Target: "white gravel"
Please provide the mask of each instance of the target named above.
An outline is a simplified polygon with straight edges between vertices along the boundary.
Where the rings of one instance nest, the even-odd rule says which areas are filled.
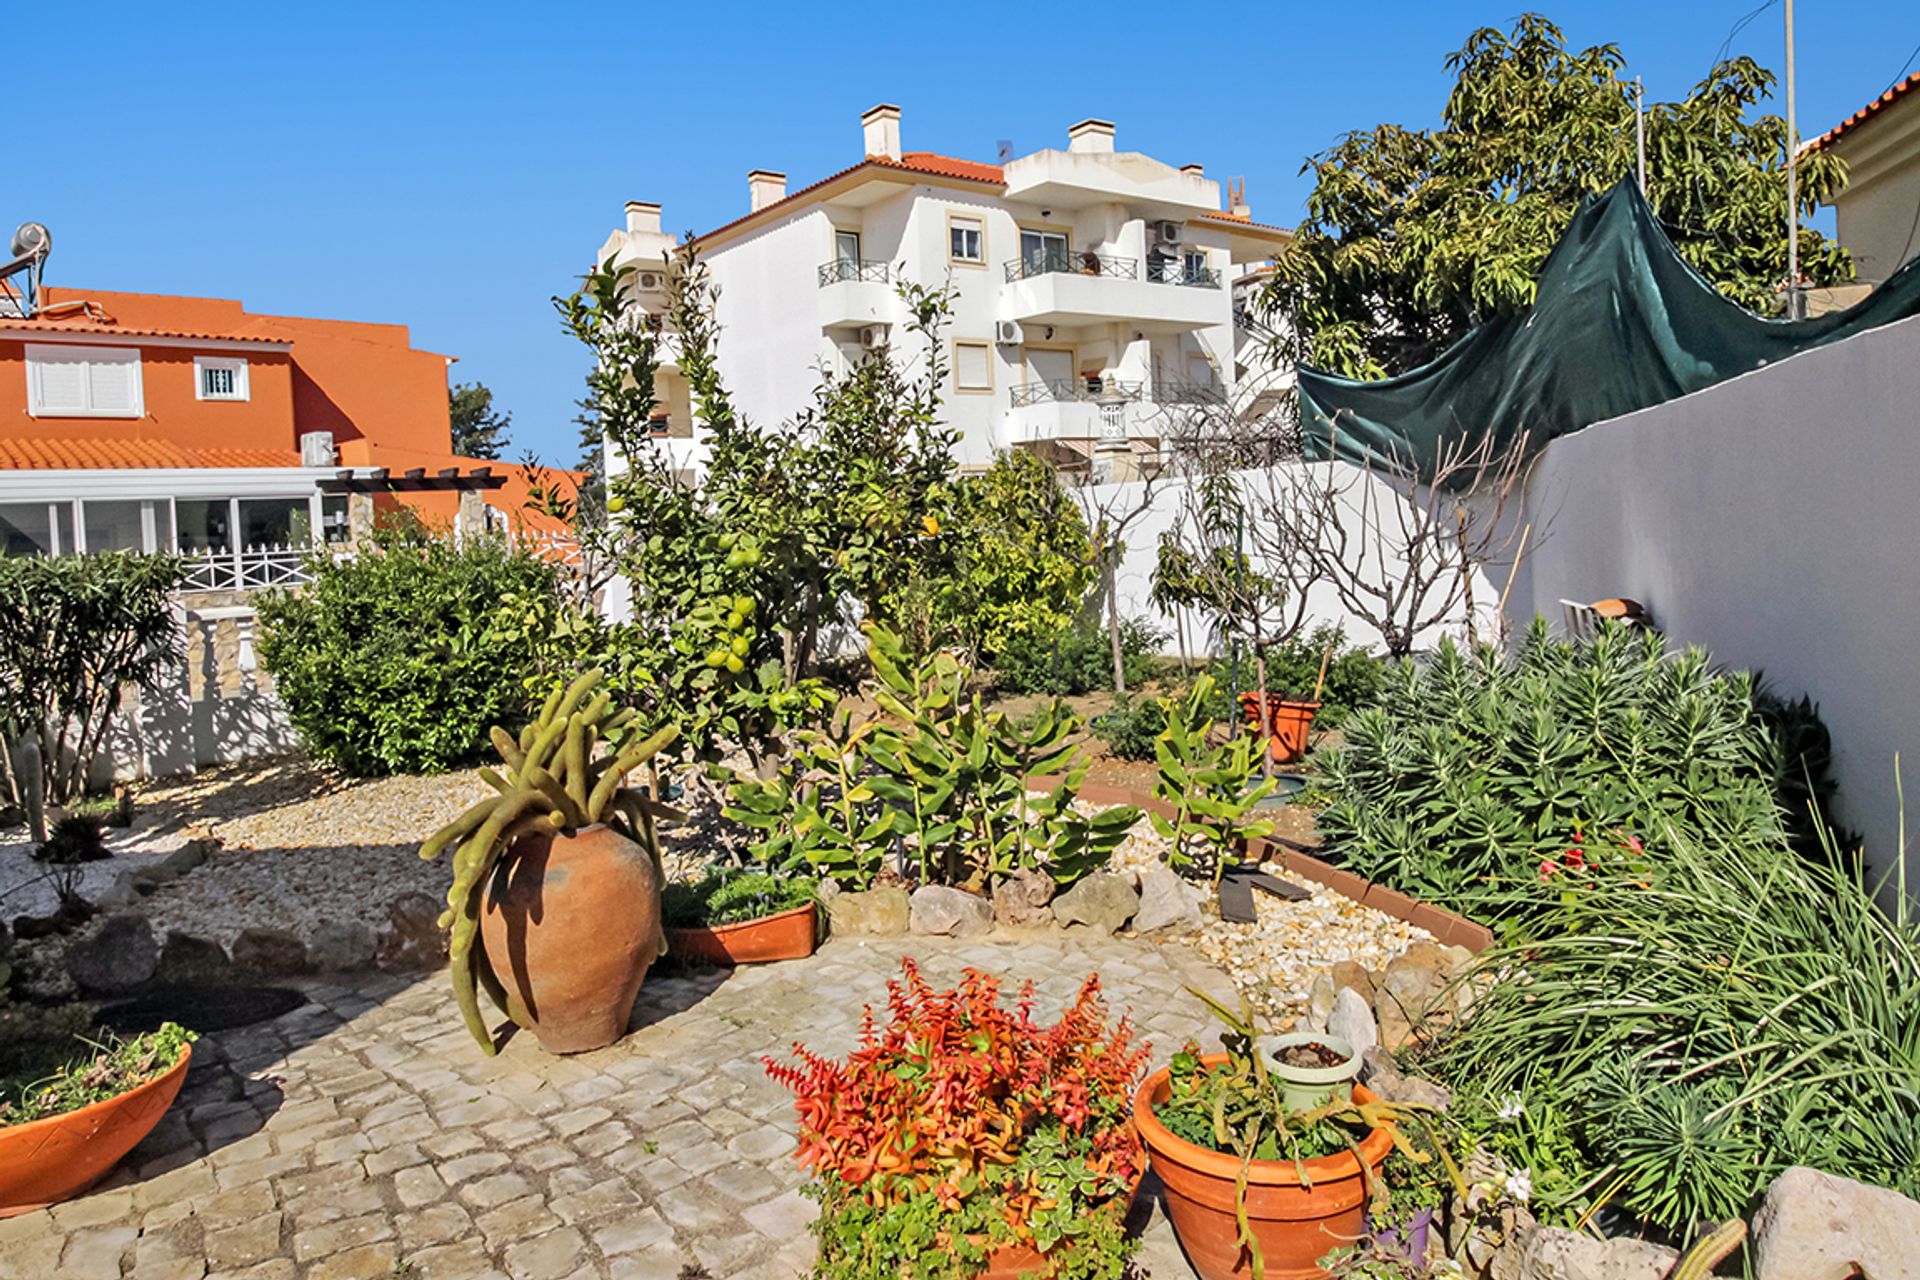
[[[89,898],[105,890],[120,873],[153,865],[180,847],[190,837],[174,813],[149,809],[137,810],[132,827],[107,829],[104,841],[113,857],[66,868],[54,868],[33,859],[32,854],[37,847],[24,826],[0,831],[0,918],[8,922],[19,916],[50,915],[59,903],[55,880],[62,874],[71,874],[75,891]]]

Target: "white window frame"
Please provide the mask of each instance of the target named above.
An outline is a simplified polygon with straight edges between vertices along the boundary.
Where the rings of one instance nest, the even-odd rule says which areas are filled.
[[[195,398],[200,401],[243,402],[250,400],[249,361],[243,357],[230,357],[197,355],[193,358]],[[225,369],[233,374],[234,391],[230,394],[211,394],[206,391],[205,371],[209,369]]]
[[[949,261],[956,265],[977,266],[984,267],[987,261],[986,240],[986,223],[984,217],[974,214],[948,213],[948,239]],[[955,251],[955,233],[970,229],[977,235],[977,253],[973,256],[966,256]]]
[[[952,360],[955,391],[961,393],[992,393],[995,384],[994,349],[991,341],[971,339],[954,339],[952,345]],[[985,382],[970,386],[962,380],[960,353],[962,348],[981,350],[984,362]]]
[[[25,343],[29,416],[39,418],[117,418],[136,419],[144,417],[144,383],[140,349],[136,347],[60,345],[39,343]],[[43,392],[43,374],[47,364],[76,362],[131,365],[131,407],[127,410],[101,411],[92,407],[92,379],[86,380],[84,396],[88,403],[80,409],[48,405]]]

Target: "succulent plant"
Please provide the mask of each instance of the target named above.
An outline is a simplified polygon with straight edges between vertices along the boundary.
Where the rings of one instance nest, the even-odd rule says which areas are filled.
[[[479,774],[499,793],[474,805],[423,843],[420,857],[430,859],[452,846],[454,879],[440,926],[451,929],[449,951],[454,993],[466,1026],[489,1055],[497,1051],[479,1010],[478,987],[484,985],[495,1004],[510,1016],[503,987],[485,955],[479,932],[482,897],[488,877],[520,837],[539,832],[562,836],[601,822],[612,826],[648,851],[664,884],[655,819],[674,814],[645,790],[624,786],[628,774],[671,742],[679,731],[674,725],[634,742],[632,709],[614,709],[610,693],[593,694],[604,673],[594,668],[548,697],[539,716],[516,737],[496,725],[489,732],[508,772],[483,767]]]

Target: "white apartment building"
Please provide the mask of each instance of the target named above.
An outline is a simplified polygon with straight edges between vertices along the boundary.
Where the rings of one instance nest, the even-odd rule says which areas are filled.
[[[1199,165],[1177,167],[1136,152],[1117,151],[1113,123],[1090,118],[1070,127],[1066,149],[1044,149],[997,166],[902,148],[900,108],[881,104],[862,115],[863,159],[791,194],[785,173],[756,169],[748,175],[749,211],[695,241],[717,287],[721,369],[740,409],[758,423],[786,421],[807,403],[823,372],[840,372],[874,348],[899,343],[901,359],[916,357],[901,341],[907,316],[895,290],[902,279],[956,290],[948,327],[947,420],[959,430],[958,461],[968,470],[986,466],[999,451],[1025,447],[1092,479],[1124,479],[1157,457],[1175,406],[1200,398],[1233,400],[1252,344],[1236,324],[1234,281],[1289,243],[1289,231],[1255,223],[1238,192],[1230,207]],[[635,201],[595,261],[634,266],[635,299],[651,315],[664,308],[673,237],[662,233],[659,204]],[[705,452],[670,342],[657,385],[658,433],[678,469],[697,475]]]

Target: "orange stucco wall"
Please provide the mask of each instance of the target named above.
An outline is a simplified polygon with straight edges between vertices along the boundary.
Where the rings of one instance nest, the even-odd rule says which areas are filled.
[[[293,388],[294,366],[288,353],[144,346],[141,350],[141,375],[145,414],[143,418],[37,418],[29,415],[25,357],[26,341],[0,339],[0,435],[16,438],[109,438],[164,439],[190,447],[297,449]],[[200,401],[195,395],[194,355],[242,356],[247,359],[250,396],[246,401]],[[85,345],[78,337],[58,345]]]

